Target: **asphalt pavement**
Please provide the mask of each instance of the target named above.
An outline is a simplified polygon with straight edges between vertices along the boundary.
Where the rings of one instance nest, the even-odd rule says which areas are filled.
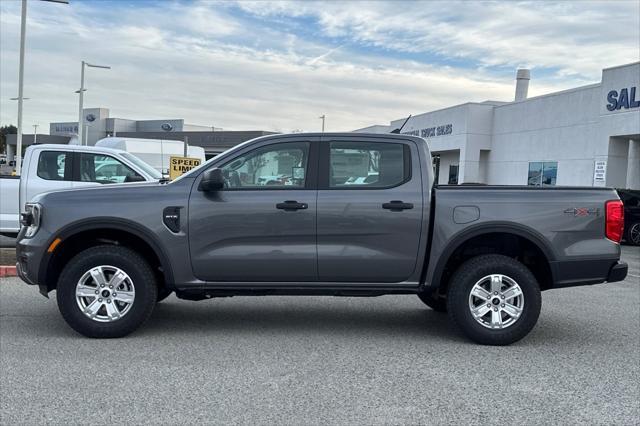
[[[148,324],[126,339],[94,340],[81,337],[64,324],[55,304],[15,278],[0,280],[0,424],[154,423],[169,424],[215,423],[252,424],[561,424],[640,424],[640,248],[624,247],[624,259],[631,264],[630,274],[624,282],[544,292],[541,319],[528,337],[510,347],[484,347],[468,342],[452,326],[445,315],[431,311],[414,296],[387,296],[372,298],[302,297],[238,297],[197,302],[180,301],[173,296],[159,304]]]

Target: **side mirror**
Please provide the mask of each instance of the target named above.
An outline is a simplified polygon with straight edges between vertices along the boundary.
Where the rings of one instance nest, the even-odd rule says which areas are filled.
[[[211,192],[220,190],[224,188],[224,179],[223,174],[221,170],[217,168],[213,168],[208,170],[203,173],[203,177],[199,184],[198,190],[206,192]]]
[[[127,175],[125,178],[124,182],[126,183],[133,182],[144,182],[145,180],[145,178],[139,175]]]

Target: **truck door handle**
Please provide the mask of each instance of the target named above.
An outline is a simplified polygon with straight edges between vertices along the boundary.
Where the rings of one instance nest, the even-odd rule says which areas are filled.
[[[401,211],[407,209],[413,209],[414,205],[411,203],[405,203],[401,201],[397,200],[394,200],[389,202],[382,205],[383,209],[387,209],[393,211]]]
[[[288,200],[284,202],[276,204],[276,208],[279,209],[287,211],[293,211],[302,209],[306,209],[308,208],[308,204],[304,203],[300,203],[296,201],[292,200]]]

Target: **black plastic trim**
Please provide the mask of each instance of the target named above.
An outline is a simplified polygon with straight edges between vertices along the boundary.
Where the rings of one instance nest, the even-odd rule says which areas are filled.
[[[468,228],[451,238],[449,243],[445,248],[437,262],[429,287],[439,287],[446,263],[455,250],[467,241],[480,235],[494,233],[501,233],[512,234],[527,239],[540,249],[548,262],[552,262],[556,257],[553,251],[545,242],[542,236],[536,235],[535,231],[523,226],[511,223],[502,223],[488,222],[490,223],[479,224]],[[552,280],[555,281],[554,272],[552,267]],[[430,238],[433,239],[433,229]],[[435,214],[435,209],[431,214]]]

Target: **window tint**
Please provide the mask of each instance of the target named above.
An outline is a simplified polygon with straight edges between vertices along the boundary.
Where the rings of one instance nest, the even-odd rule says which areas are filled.
[[[409,167],[410,163],[409,150],[403,144],[389,143],[341,142],[332,142],[330,146],[329,183],[330,188],[357,188],[361,187],[374,188],[384,188],[396,186],[409,179],[410,173]]]
[[[48,180],[66,180],[71,180],[70,173],[71,161],[67,161],[68,153],[56,151],[44,151],[40,153],[38,160],[37,174],[40,178]]]
[[[106,155],[81,153],[80,158],[79,180],[85,182],[94,182],[106,184],[113,183],[120,183],[133,181],[132,178],[140,175],[126,165],[114,158]]]
[[[221,168],[225,179],[225,187],[232,188],[250,188],[254,189],[267,187],[296,188],[304,188],[306,180],[309,151],[309,143],[301,142],[276,144],[257,149],[234,159]]]
[[[557,177],[557,162],[529,162],[528,181],[528,186],[555,186]]]

